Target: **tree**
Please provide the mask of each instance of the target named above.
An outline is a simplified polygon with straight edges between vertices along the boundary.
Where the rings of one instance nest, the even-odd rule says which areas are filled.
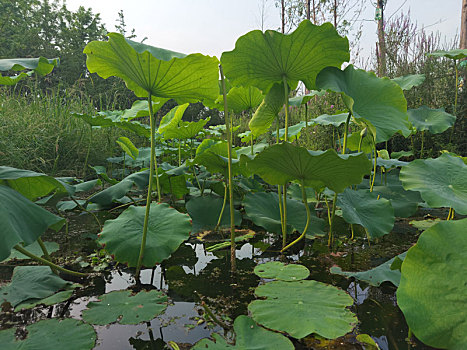
[[[467,0],[463,0],[462,2],[461,15],[461,24],[460,39],[460,43],[459,47],[462,49],[467,49]]]

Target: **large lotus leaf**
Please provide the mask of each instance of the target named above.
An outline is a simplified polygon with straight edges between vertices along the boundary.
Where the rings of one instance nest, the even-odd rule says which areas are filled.
[[[189,105],[187,102],[186,104],[180,105],[173,108],[163,117],[158,128],[157,132],[160,134],[164,134],[164,139],[171,139],[164,133],[169,130],[173,130],[177,128],[179,123],[182,119],[183,115],[185,111]]]
[[[341,114],[332,115],[324,114],[310,120],[310,122],[314,124],[325,125],[332,125],[336,127],[337,127],[345,123],[348,116],[348,113],[339,113]]]
[[[290,98],[289,99],[289,104],[290,106],[299,107],[303,104],[307,103],[309,101],[315,96],[324,96],[326,92],[327,91],[322,91],[315,90],[311,91],[307,94]]]
[[[122,149],[122,150],[134,160],[138,157],[139,151],[129,138],[125,137],[119,137],[116,141],[116,142]]]
[[[389,200],[382,198],[377,199],[377,195],[367,190],[356,190],[346,189],[343,193],[339,194],[337,204],[342,210],[342,215],[346,222],[353,224],[358,224],[366,228],[371,238],[375,238],[380,237],[388,233],[392,230],[395,221],[394,210]]]
[[[412,75],[408,75],[394,78],[391,80],[395,82],[403,89],[401,90],[409,90],[413,88],[414,86],[418,86],[422,84],[425,80],[425,75],[423,74],[410,74]]]
[[[64,320],[54,319],[41,320],[26,327],[27,335],[24,340],[17,340],[15,336],[16,328],[11,328],[6,330],[0,331],[0,344],[2,344],[2,350],[47,350],[56,349],[79,350],[86,350],[94,348],[96,339],[96,334],[92,326],[78,320],[69,318]]]
[[[105,207],[111,205],[114,201],[119,199],[123,197],[130,191],[134,184],[131,180],[123,179],[122,181],[105,189],[104,190],[93,195],[88,199],[88,202],[93,203],[99,204],[100,206]]]
[[[233,110],[236,113],[240,113],[244,111],[251,110],[257,108],[262,102],[264,97],[260,90],[253,86],[245,87],[239,86],[241,87],[234,87],[227,93],[228,108]]]
[[[209,196],[203,196],[190,199],[186,204],[187,211],[193,221],[193,228],[192,232],[195,233],[207,230],[211,230],[216,227],[223,203],[223,199],[219,197]],[[230,227],[230,219],[229,204],[227,201],[221,220],[220,227]],[[241,225],[242,218],[241,214],[238,210],[234,210],[235,223],[236,227]]]
[[[115,291],[99,296],[99,301],[96,302],[92,301],[87,304],[88,309],[84,310],[82,314],[83,320],[89,323],[97,325],[104,325],[116,322],[123,324],[136,324],[151,320],[163,312],[164,312],[167,306],[167,296],[161,292],[156,290],[152,290],[148,292],[142,291],[137,294],[133,295],[130,290],[124,290],[120,291]]]
[[[71,283],[64,280],[54,274],[48,266],[19,266],[14,268],[12,279],[10,283],[0,288],[0,304],[7,301],[14,307],[23,302],[32,299],[41,299],[50,296],[59,290],[71,285]]]
[[[275,261],[271,261],[266,263],[255,266],[254,273],[262,278],[282,280],[283,281],[296,281],[305,279],[309,276],[310,272],[305,266],[297,264],[285,264],[281,262]]]
[[[400,285],[397,291],[397,301],[414,335],[427,345],[437,348],[462,350],[467,348],[467,271],[466,267],[467,257],[467,219],[455,221],[446,221],[438,223],[422,233],[416,245],[409,249],[401,269],[402,275]]]
[[[189,216],[178,212],[165,203],[153,203],[150,208],[148,230],[142,265],[147,267],[151,267],[161,262],[169,257],[179,246],[182,242],[188,238],[191,230],[191,225]],[[130,206],[115,219],[106,221],[102,232],[99,238],[99,243],[105,244],[106,250],[111,254],[113,254],[118,262],[125,263],[132,267],[136,267],[140,249],[142,236],[142,230],[146,207],[140,207]]]
[[[397,217],[409,217],[413,215],[417,212],[419,203],[423,201],[418,191],[405,191],[401,184],[389,184],[385,186],[373,186],[373,192],[378,195],[379,195],[383,198],[390,200],[392,206],[394,210],[394,215]]]
[[[374,141],[372,136],[368,133],[364,136],[362,140],[361,139],[361,131],[357,131],[347,136],[347,143],[346,145],[348,150],[355,151],[361,150],[359,151],[363,152],[367,154],[374,152]],[[338,141],[343,148],[343,140],[342,138]]]
[[[59,230],[65,223],[64,219],[51,213],[30,201],[15,191],[5,186],[0,186],[0,262],[8,258],[13,247],[18,243],[23,242],[27,245],[31,244],[35,241],[49,228]]]
[[[73,194],[74,192],[74,187],[45,174],[32,171],[4,166],[0,166],[0,184],[8,186],[20,193],[27,198],[32,200],[49,194],[54,191]]]
[[[422,106],[417,109],[409,109],[408,112],[409,120],[418,131],[423,131],[428,130],[430,133],[435,134],[441,133],[453,126],[456,120],[456,116],[450,114],[445,112],[444,108],[436,109],[432,109],[426,106]]]
[[[445,57],[450,59],[457,60],[462,59],[467,57],[467,49],[455,49],[448,51],[439,50],[428,54],[430,56],[441,57]]]
[[[58,66],[59,62],[58,58],[53,59],[49,59],[42,57],[37,58],[22,58],[4,59],[0,59],[0,71],[6,71],[11,70],[15,71],[32,70],[26,73],[22,72],[17,75],[13,76],[2,76],[0,73],[0,85],[14,85],[23,78],[29,76],[34,72],[41,76],[48,74],[52,71],[55,66]]]
[[[331,267],[330,272],[336,274],[348,277],[352,277],[360,281],[366,282],[373,286],[379,287],[383,282],[390,282],[397,287],[399,284],[401,276],[401,272],[398,270],[393,270],[390,268],[396,257],[394,257],[386,262],[374,268],[367,271],[353,272],[348,272],[344,271],[339,267],[335,266]],[[403,261],[407,253],[406,252],[396,256]]]
[[[198,135],[198,134],[204,127],[210,119],[210,117],[204,119],[200,119],[199,121],[193,122],[189,122],[181,121],[176,129],[171,129],[167,130],[164,134],[164,139],[170,139],[175,138],[179,140],[185,140],[193,138]]]
[[[255,225],[263,227],[269,232],[273,232],[278,234],[282,234],[278,193],[273,192],[260,192],[258,193],[248,193],[243,202],[247,216],[252,220]],[[306,225],[306,212],[305,205],[301,202],[291,199],[287,199],[287,232],[291,233],[296,230],[302,233]],[[319,218],[311,214],[311,220],[306,233],[311,236],[323,233],[324,225],[324,220]]]
[[[248,308],[254,320],[267,328],[288,333],[293,337],[299,339],[313,333],[329,339],[334,339],[352,331],[357,322],[356,316],[346,308],[353,304],[353,299],[343,291],[333,286],[310,280],[304,280],[295,282],[274,281],[257,287],[255,291],[255,295],[265,300],[256,300],[249,304]]]
[[[350,58],[347,38],[340,37],[334,27],[329,22],[317,27],[309,21],[303,21],[294,32],[288,35],[269,30],[265,32],[254,30],[239,38],[233,51],[223,53],[221,59],[225,74],[233,85],[254,86],[267,93],[274,83],[281,82],[285,79],[291,89],[295,89],[299,81],[303,81],[308,90],[314,89],[316,76],[322,69],[328,66],[339,67]]]
[[[123,35],[116,33],[108,33],[108,42],[94,41],[87,44],[83,52],[87,55],[87,67],[91,73],[96,73],[105,79],[111,76],[117,76],[123,79],[129,89],[135,92],[137,97],[146,97],[150,94],[156,97],[173,98],[185,100],[196,100],[206,98],[215,99],[218,94],[218,58],[196,54],[186,55],[127,40]]]
[[[284,86],[281,84],[274,84],[270,90],[265,97],[263,101],[254,114],[252,118],[249,123],[249,127],[252,132],[254,136],[258,136],[267,132],[283,107],[285,100]]]
[[[336,192],[342,192],[347,187],[353,184],[357,184],[361,182],[364,175],[369,173],[371,168],[371,163],[364,154],[339,156],[334,150],[328,150],[324,152],[310,152],[305,148],[296,146],[285,142],[281,144],[270,146],[256,156],[254,160],[248,162],[248,166],[252,172],[263,178],[266,182],[276,185],[283,185],[293,180],[303,181],[306,186],[310,186],[318,190],[324,187],[327,187]]]
[[[291,142],[295,141],[295,140],[301,136],[301,131],[306,127],[306,123],[307,122],[303,121],[288,127],[288,141]],[[282,141],[284,138],[285,132],[285,128],[281,128],[280,130],[279,128],[279,137]]]
[[[24,247],[27,251],[37,256],[41,256],[45,255],[39,244],[36,240],[35,242],[29,245]],[[9,261],[14,259],[19,260],[23,260],[32,259],[29,257],[24,255],[15,249],[14,248],[11,252],[10,256],[3,261]],[[52,242],[43,242],[46,248],[48,253],[52,253],[58,251],[59,247],[58,243]],[[22,244],[19,245],[23,246]]]
[[[171,194],[176,198],[183,198],[184,195],[189,193],[186,183],[186,178],[184,174],[180,175],[173,176],[169,175],[169,171],[160,175],[160,180],[161,192]]]
[[[316,81],[319,88],[341,93],[343,94],[343,99],[349,109],[357,121],[364,121],[371,124],[376,129],[376,141],[379,142],[385,141],[392,137],[396,132],[400,132],[406,137],[410,135],[409,124],[407,114],[407,103],[402,90],[399,85],[387,78],[378,78],[374,73],[354,68],[351,64],[342,71],[334,67],[329,67],[320,72]]]
[[[135,118],[145,117],[149,116],[149,109],[147,100],[137,100],[132,104],[132,108],[124,110],[122,114],[121,113],[121,118],[129,121]],[[161,98],[159,99],[153,99],[152,102],[153,113],[159,110],[165,103],[168,99]]]
[[[19,304],[13,311],[18,312],[22,310],[31,309],[37,306],[42,305],[49,306],[57,304],[65,301],[71,298],[73,294],[74,290],[73,289],[79,286],[79,284],[74,284],[76,285],[70,286],[67,290],[56,293],[48,297],[41,299],[31,299]]]
[[[283,335],[269,331],[259,326],[249,317],[242,315],[236,318],[234,322],[234,329],[236,336],[235,345],[228,344],[224,338],[215,333],[213,335],[214,341],[207,339],[203,339],[196,344],[193,348],[193,350],[211,349],[212,350],[229,350],[227,349],[238,350],[293,350],[294,346],[290,340]]]
[[[409,165],[402,167],[400,174],[400,179],[403,185],[406,190],[419,191],[424,201],[432,208],[447,207],[451,207],[457,212],[464,215],[467,215],[467,165],[459,158],[443,154],[439,158],[419,160],[412,161]]]
[[[205,139],[198,147],[196,151],[196,158],[192,161],[196,164],[204,165],[209,172],[214,173],[220,173],[227,177],[228,171],[228,143],[225,141],[216,141],[212,139]],[[247,170],[241,166],[236,154],[235,150],[232,150],[232,171],[233,175],[239,174],[248,175]]]

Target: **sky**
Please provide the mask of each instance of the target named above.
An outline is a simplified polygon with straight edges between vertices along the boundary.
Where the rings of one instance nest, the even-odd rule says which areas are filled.
[[[278,29],[280,25],[280,12],[274,5],[274,0],[150,0],[132,0],[66,0],[67,8],[74,10],[81,6],[92,8],[95,13],[99,13],[108,30],[114,31],[119,9],[123,11],[128,29],[135,28],[138,42],[147,37],[145,44],[189,54],[197,52],[220,58],[222,52],[232,50],[238,37],[254,29],[261,29],[261,18],[263,18],[264,29]],[[385,12],[386,18],[410,11],[412,19],[417,22],[419,28],[426,27],[428,31],[438,31],[449,40],[453,40],[460,30],[461,0],[388,0]],[[375,45],[377,38],[376,32],[377,24],[373,21],[375,10],[371,0],[367,0],[366,10],[361,17],[363,24],[363,33],[361,41],[361,51],[363,56],[369,56]],[[265,15],[261,16],[261,5],[264,1],[266,5]]]

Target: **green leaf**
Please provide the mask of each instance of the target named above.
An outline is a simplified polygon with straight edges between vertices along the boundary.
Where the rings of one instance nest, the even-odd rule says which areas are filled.
[[[169,170],[166,173],[160,174],[160,180],[161,192],[171,194],[176,198],[183,198],[184,195],[189,193],[186,183],[186,178],[184,174],[174,176],[169,174]]]
[[[324,114],[310,120],[310,122],[314,124],[325,125],[332,125],[336,127],[337,127],[345,123],[348,116],[348,113],[339,113],[341,114],[332,115]]]
[[[393,81],[398,84],[401,88],[403,90],[411,90],[414,86],[418,86],[422,84],[425,80],[425,75],[423,74],[409,74],[411,75],[407,75],[390,79]]]
[[[324,96],[326,92],[325,91],[321,91],[313,90],[315,91],[311,91],[307,94],[290,98],[289,99],[289,104],[290,106],[299,107],[304,104],[311,100],[314,96]]]
[[[165,135],[166,131],[172,130],[170,131],[176,130],[180,121],[182,120],[183,115],[185,111],[189,105],[188,103],[180,105],[173,108],[163,117],[160,123],[159,127],[157,131],[160,134],[164,134],[164,139],[169,139],[171,138]]]
[[[254,273],[262,278],[274,279],[291,282],[305,279],[309,276],[310,272],[305,266],[297,264],[289,264],[285,265],[284,263],[276,261],[271,261],[266,263],[255,266]]]
[[[457,212],[464,215],[467,215],[467,165],[459,158],[444,154],[437,158],[412,161],[409,165],[402,167],[400,174],[400,179],[405,190],[419,191],[424,201],[432,208],[447,207],[451,207]]]
[[[59,65],[59,58],[49,59],[42,57],[38,58],[22,58],[4,59],[0,59],[0,71],[6,71],[11,70],[15,71],[30,70],[28,73],[22,72],[15,76],[2,76],[0,73],[0,85],[14,85],[23,78],[31,75],[32,72],[37,73],[40,77],[50,73],[54,67]]]
[[[263,134],[267,132],[283,107],[285,100],[284,86],[281,84],[274,84],[265,97],[263,101],[254,114],[252,118],[249,123],[249,127],[255,137]]]
[[[314,89],[316,76],[322,69],[328,66],[340,67],[343,62],[348,61],[350,57],[347,38],[340,37],[334,27],[329,22],[317,27],[309,21],[303,21],[294,32],[288,35],[269,30],[264,33],[259,30],[254,30],[239,38],[233,51],[223,53],[221,59],[225,74],[233,85],[254,86],[267,93],[274,83],[281,82],[285,78],[290,88],[295,89],[299,81],[303,81],[308,90]]]
[[[203,196],[190,199],[186,204],[187,211],[193,221],[193,233],[201,232],[201,231],[214,229],[217,224],[223,203],[223,198],[211,196]],[[227,201],[221,220],[220,227],[230,227],[230,223],[229,202]],[[242,217],[240,211],[234,210],[235,226],[241,226]]]
[[[96,337],[96,333],[93,327],[78,320],[69,318],[64,320],[54,319],[41,320],[26,327],[27,335],[24,340],[16,340],[15,333],[17,329],[11,328],[6,330],[0,331],[0,344],[2,344],[2,350],[24,350],[28,349],[41,350],[61,349],[74,350],[90,350],[95,347]]]
[[[418,230],[423,231],[431,227],[441,221],[443,221],[439,218],[435,218],[437,219],[416,220],[413,220],[409,222],[409,224],[417,228]]]
[[[417,212],[419,203],[421,203],[422,199],[418,191],[405,191],[401,184],[389,184],[385,186],[373,186],[373,192],[378,195],[379,195],[383,198],[390,200],[392,206],[394,210],[394,215],[397,217],[409,217],[413,215]]]
[[[32,299],[41,299],[52,295],[59,290],[71,285],[71,283],[64,280],[54,274],[48,266],[19,266],[14,268],[12,279],[10,283],[0,288],[0,304],[7,301],[14,307],[23,302]]]
[[[424,231],[420,236],[416,245],[410,248],[402,265],[402,275],[400,285],[397,291],[397,301],[410,328],[416,337],[426,344],[435,348],[456,349],[467,349],[467,327],[466,316],[467,294],[467,271],[466,267],[467,255],[467,238],[466,233],[467,219],[462,220],[441,222]]]
[[[337,205],[342,208],[342,215],[345,221],[351,224],[358,224],[366,228],[371,238],[378,238],[390,232],[394,225],[395,220],[394,211],[389,200],[383,198],[377,199],[377,195],[367,190],[361,190],[355,191],[347,188],[343,193],[338,195]]]
[[[37,256],[43,256],[44,254],[40,246],[36,240],[35,242],[27,246],[23,246],[24,245],[20,243],[21,247],[22,246],[29,252]],[[4,262],[9,261],[14,259],[19,260],[27,260],[31,258],[29,257],[24,255],[15,249],[14,248],[11,252],[10,256],[4,260],[0,262]],[[49,254],[58,251],[59,247],[58,243],[52,242],[43,242]]]
[[[276,281],[267,283],[256,288],[255,295],[265,300],[256,300],[250,303],[248,308],[254,320],[265,327],[282,332],[286,332],[293,337],[299,339],[313,333],[329,339],[335,339],[352,331],[357,322],[356,316],[346,308],[353,304],[353,299],[345,292],[335,287],[311,280],[303,280],[295,282]]]
[[[257,108],[262,102],[264,97],[261,91],[253,86],[247,87],[234,87],[228,92],[227,96],[228,108],[233,110],[235,113],[239,113]]]
[[[260,226],[268,231],[278,234],[282,234],[279,204],[279,199],[277,193],[273,192],[261,192],[259,193],[248,193],[245,197],[243,203],[248,218],[252,220],[255,225]],[[302,233],[306,225],[306,212],[305,205],[301,202],[288,198],[287,201],[287,232],[291,233],[296,230]],[[322,234],[324,229],[324,220],[311,214],[310,223],[306,233],[310,236],[314,236]]]
[[[259,326],[249,317],[241,315],[236,318],[234,322],[234,329],[236,336],[236,340],[235,345],[228,344],[227,341],[218,334],[214,333],[213,336],[214,341],[207,339],[200,340],[193,348],[193,350],[211,349],[212,350],[224,350],[233,349],[242,350],[293,350],[294,346],[290,340],[280,334],[266,330]]]
[[[175,129],[171,129],[167,130],[164,134],[164,139],[171,139],[175,138],[179,140],[185,140],[193,138],[197,136],[201,131],[210,119],[210,117],[199,120],[195,122],[190,122],[180,121],[178,127]]]
[[[441,133],[453,126],[456,120],[456,116],[450,114],[445,112],[444,108],[436,109],[432,109],[426,106],[422,106],[417,109],[409,109],[408,112],[409,120],[418,131],[423,131],[428,130],[430,133],[435,134]]]
[[[383,282],[390,282],[397,287],[400,281],[401,275],[400,271],[391,269],[391,267],[396,258],[402,260],[406,257],[406,252],[397,256],[374,268],[367,271],[355,272],[347,272],[343,271],[340,267],[335,266],[331,267],[330,271],[332,274],[336,274],[344,276],[349,278],[352,277],[360,281],[366,282],[373,286],[379,287]]]
[[[132,296],[131,290],[124,290],[120,291],[115,291],[99,296],[99,301],[95,302],[88,302],[87,309],[83,311],[82,316],[84,321],[96,325],[104,325],[113,323],[126,324],[136,324],[154,319],[158,315],[164,312],[167,306],[167,296],[161,292],[156,290],[152,290],[148,292],[144,290]]]
[[[344,101],[347,107],[352,113],[353,117],[359,122],[363,121],[372,125],[376,131],[376,141],[379,142],[385,141],[392,137],[396,132],[400,132],[406,137],[410,135],[409,124],[407,114],[407,103],[402,90],[396,83],[386,78],[378,78],[374,73],[354,68],[351,64],[342,71],[334,67],[329,67],[320,72],[316,80],[319,88],[341,93]]]
[[[41,299],[29,299],[29,300],[19,304],[13,311],[18,312],[22,310],[29,309],[33,308],[39,305],[51,306],[65,301],[71,298],[73,293],[73,289],[78,286],[70,286],[68,290],[56,293],[48,297]]]
[[[302,129],[306,128],[306,122],[303,121],[288,127],[288,141],[291,142],[295,141],[296,139],[300,137]],[[285,132],[285,128],[281,128],[280,130],[279,128],[279,137],[282,141],[284,138]]]
[[[204,139],[202,143],[198,147],[196,151],[196,158],[192,161],[196,164],[204,165],[209,172],[214,173],[222,173],[226,179],[228,176],[228,145],[226,141],[216,141],[212,139]],[[240,165],[236,152],[232,150],[232,172],[233,175],[241,174],[248,175],[247,170]]]
[[[396,152],[392,152],[391,154],[391,158],[398,159],[400,159],[402,157],[409,157],[414,155],[412,151],[400,151]]]
[[[184,240],[188,239],[191,228],[190,219],[188,215],[182,214],[170,207],[165,203],[152,203],[150,210],[150,217],[148,227],[147,238],[142,265],[148,267],[152,267],[168,258],[179,246]],[[99,238],[99,243],[104,244],[107,251],[115,256],[115,260],[122,263],[127,263],[131,267],[135,267],[138,259],[141,243],[142,230],[146,207],[140,207],[130,206],[115,219],[106,221],[102,232]],[[125,231],[120,228],[125,226]]]
[[[90,203],[95,203],[102,207],[106,207],[110,205],[115,201],[123,197],[130,191],[134,184],[134,182],[127,179],[124,179],[118,183],[107,188],[91,196],[87,201]]]
[[[0,186],[0,262],[9,257],[12,249],[18,243],[23,242],[27,245],[31,244],[37,240],[48,228],[59,230],[65,223],[65,219],[51,213],[30,201],[15,191],[5,186]]]
[[[353,184],[357,184],[361,182],[364,175],[369,173],[371,168],[371,163],[364,154],[340,156],[333,150],[328,150],[324,152],[309,152],[306,148],[295,146],[289,143],[283,143],[276,145],[270,146],[256,156],[254,160],[248,162],[248,166],[252,172],[258,175],[270,184],[277,185],[283,185],[293,180],[304,181],[306,186],[310,186],[318,190],[322,188],[327,187],[336,192],[342,192],[347,187]]]
[[[111,76],[121,77],[125,82],[127,87],[139,97],[146,97],[150,94],[155,97],[172,98],[193,101],[206,98],[215,99],[218,94],[218,60],[214,57],[204,56],[200,54],[192,54],[188,56],[125,39],[123,35],[116,33],[108,33],[108,42],[93,41],[87,44],[83,52],[87,55],[87,67],[91,73],[96,73],[105,79]]]
[[[454,60],[459,60],[467,57],[467,49],[452,49],[454,50],[446,51],[440,50],[432,52],[427,54],[429,56],[441,57],[445,57]]]
[[[138,157],[139,151],[134,145],[129,138],[125,137],[119,137],[116,141],[120,146],[123,150],[128,155],[135,160]]]

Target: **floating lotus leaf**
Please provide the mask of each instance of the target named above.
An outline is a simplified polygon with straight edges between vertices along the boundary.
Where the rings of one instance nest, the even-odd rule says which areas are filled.
[[[255,295],[265,300],[256,300],[250,303],[248,308],[254,320],[267,328],[287,333],[293,337],[299,339],[313,333],[329,339],[335,339],[352,331],[357,322],[355,315],[346,308],[353,304],[353,299],[345,292],[335,287],[311,280],[304,280],[295,282],[276,281],[267,283],[256,288]]]
[[[33,308],[39,305],[51,306],[65,301],[71,298],[73,294],[74,290],[73,289],[80,285],[76,285],[72,286],[69,286],[70,289],[56,293],[48,297],[41,299],[31,299],[27,301],[21,303],[15,307],[14,312],[18,312],[22,310],[29,309]]]
[[[361,182],[364,175],[370,173],[371,163],[364,154],[339,156],[334,150],[328,150],[324,152],[309,152],[306,148],[295,146],[289,143],[283,143],[276,145],[270,146],[256,156],[254,160],[248,162],[248,166],[251,171],[263,178],[266,182],[276,185],[283,185],[294,180],[303,181],[306,186],[310,186],[318,190],[322,188],[327,187],[336,192],[342,192],[347,187],[353,184],[357,184]]]
[[[209,196],[203,196],[190,199],[186,204],[187,211],[193,221],[193,228],[192,232],[195,233],[207,230],[211,230],[216,227],[223,203],[223,199],[219,197]],[[220,227],[230,227],[230,219],[229,204],[227,201],[221,220]],[[240,211],[234,209],[235,223],[236,227],[241,225],[242,217]]]
[[[401,274],[399,270],[392,270],[391,266],[396,258],[395,257],[380,265],[374,268],[367,271],[355,272],[348,272],[344,271],[339,267],[335,266],[331,267],[330,272],[334,274],[345,276],[349,278],[352,277],[360,281],[366,282],[373,286],[379,287],[383,282],[390,282],[397,287],[399,285]],[[405,258],[406,252],[397,256],[397,257],[402,260]]]
[[[391,80],[395,82],[403,89],[401,90],[411,90],[413,87],[421,85],[425,80],[425,75],[423,74],[412,74],[408,75],[394,78]]]
[[[234,322],[234,329],[236,336],[235,346],[230,344],[221,336],[215,333],[213,335],[214,341],[207,339],[203,339],[193,346],[193,350],[211,349],[212,350],[226,350],[230,349],[235,350],[293,350],[294,346],[290,340],[281,334],[269,331],[259,326],[249,317],[241,315],[236,318]]]
[[[336,127],[337,127],[345,123],[348,116],[348,113],[342,113],[333,115],[324,114],[319,116],[315,118],[310,120],[311,123],[321,125],[332,125]]]
[[[456,116],[450,114],[445,112],[444,108],[436,109],[432,109],[426,106],[422,106],[417,109],[409,109],[408,112],[409,120],[418,131],[423,131],[428,130],[430,133],[435,134],[441,133],[453,126],[456,120]]]
[[[248,193],[245,197],[243,204],[248,218],[252,220],[254,224],[262,227],[269,232],[273,232],[278,234],[282,234],[278,194],[274,192],[261,192],[257,193]],[[298,201],[291,199],[287,199],[287,232],[291,233],[296,230],[302,233],[306,224],[306,212],[305,205]],[[307,232],[308,235],[313,236],[318,235],[323,233],[324,225],[324,220],[311,214],[310,223]]]
[[[176,210],[170,207],[165,203],[153,203],[150,209],[147,237],[142,265],[147,267],[151,267],[161,262],[169,257],[179,246],[184,240],[188,239],[191,228],[190,219],[188,215],[180,213]],[[130,206],[115,219],[106,221],[102,232],[99,238],[99,243],[104,244],[107,251],[115,256],[115,260],[122,263],[127,263],[132,267],[136,266],[140,250],[143,224],[146,207],[140,207]]]
[[[115,291],[99,296],[99,301],[95,302],[88,302],[87,309],[83,311],[82,316],[84,321],[96,325],[104,325],[116,322],[120,324],[136,324],[154,319],[158,315],[164,312],[167,306],[167,296],[163,293],[156,290],[146,291],[142,291],[132,296],[131,290],[124,290],[120,291]]]
[[[401,169],[400,175],[400,179],[405,190],[419,191],[424,201],[432,208],[447,207],[451,207],[457,212],[464,215],[467,215],[467,165],[459,158],[443,154],[439,158],[433,159],[416,160]]]
[[[324,96],[326,93],[326,91],[320,91],[314,90],[312,91],[311,91],[307,94],[290,98],[289,99],[289,104],[290,106],[299,107],[304,104],[311,100],[314,96]]]
[[[445,57],[453,60],[457,60],[462,59],[467,57],[467,49],[452,49],[454,50],[446,51],[440,50],[432,52],[433,53],[428,53],[428,56],[443,57]]]
[[[215,99],[218,94],[218,58],[196,54],[186,55],[154,47],[126,39],[123,35],[116,33],[108,33],[108,42],[94,41],[87,44],[83,51],[87,56],[87,68],[92,73],[96,73],[105,79],[111,76],[121,77],[125,82],[127,87],[139,97],[146,97],[150,94],[155,97],[172,98],[194,101],[205,98]]]
[[[318,76],[316,81],[319,88],[342,93],[347,107],[352,113],[354,118],[358,121],[363,121],[370,124],[375,129],[377,142],[385,141],[392,137],[396,132],[400,132],[406,137],[410,135],[409,124],[407,114],[407,103],[402,90],[398,85],[387,78],[379,78],[373,73],[358,69],[355,69],[351,64],[342,71],[338,68],[332,67],[325,68]]]
[[[29,245],[24,247],[27,251],[37,256],[43,256],[44,254],[40,246],[36,240],[35,242]],[[29,257],[24,255],[15,249],[14,248],[11,252],[10,256],[6,259],[3,261],[9,261],[14,259],[19,260],[26,260],[31,258]],[[43,242],[48,252],[48,253],[52,253],[56,251],[58,251],[59,247],[58,243],[52,242]],[[22,244],[19,245],[23,246]]]
[[[358,224],[366,228],[371,238],[378,238],[390,232],[394,225],[395,220],[394,211],[389,200],[383,198],[377,199],[377,195],[367,190],[356,190],[347,189],[341,194],[339,194],[337,204],[342,210],[342,215],[345,221],[352,224]]]
[[[5,301],[7,301],[14,307],[23,302],[32,299],[42,299],[52,295],[59,290],[71,285],[71,283],[64,280],[59,277],[51,271],[50,267],[46,266],[19,266],[14,268],[12,279],[10,283],[0,288],[0,305]]]
[[[309,21],[303,21],[294,32],[288,35],[269,30],[264,33],[259,30],[254,30],[239,38],[233,51],[223,53],[221,59],[225,74],[233,85],[254,86],[267,93],[274,83],[286,81],[291,89],[295,89],[299,81],[303,81],[308,90],[314,89],[316,76],[322,69],[328,66],[339,67],[350,58],[347,38],[340,37],[334,27],[329,22],[317,27]]]
[[[17,329],[11,328],[6,330],[0,331],[0,344],[2,344],[2,350],[47,350],[56,349],[79,350],[86,350],[94,348],[96,340],[96,333],[93,327],[78,320],[69,318],[64,320],[54,319],[41,320],[26,327],[27,335],[24,340],[16,340],[15,333]]]
[[[30,201],[12,189],[8,187],[0,185],[0,262],[9,257],[12,249],[17,243],[24,242],[27,246],[36,241],[49,227],[58,231],[65,223],[64,219],[51,213]]]
[[[281,262],[276,261],[273,261],[258,265],[253,269],[255,274],[262,278],[282,280],[283,281],[296,281],[305,279],[309,276],[310,272],[305,266],[297,264],[285,264]]]
[[[254,114],[249,123],[249,127],[255,137],[263,134],[267,132],[283,107],[285,101],[285,97],[284,86],[281,84],[274,84],[265,97],[263,101]]]
[[[424,231],[420,236],[416,245],[410,248],[402,265],[402,273],[401,280],[397,293],[397,301],[413,334],[424,343],[435,348],[462,350],[467,348],[467,271],[466,267],[467,255],[467,219],[441,222]]]
[[[20,58],[4,59],[0,59],[0,71],[6,71],[11,70],[15,71],[30,70],[29,72],[22,72],[15,76],[2,76],[0,73],[0,85],[15,85],[19,81],[25,77],[32,75],[33,72],[41,76],[48,74],[52,71],[54,67],[59,65],[59,58],[49,59],[42,57],[38,58]]]

